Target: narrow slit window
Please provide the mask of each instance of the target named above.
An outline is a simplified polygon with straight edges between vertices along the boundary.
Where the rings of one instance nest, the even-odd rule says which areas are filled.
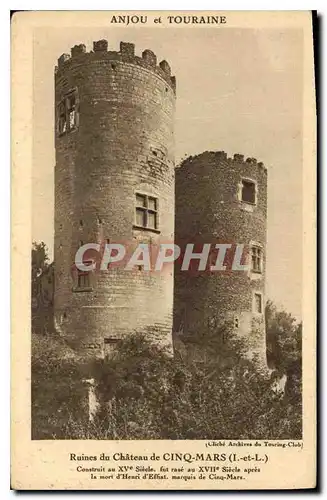
[[[256,313],[262,314],[262,295],[259,293],[255,293],[254,296],[254,308]]]
[[[246,203],[253,204],[257,203],[256,202],[256,186],[254,181],[242,179],[242,201]]]

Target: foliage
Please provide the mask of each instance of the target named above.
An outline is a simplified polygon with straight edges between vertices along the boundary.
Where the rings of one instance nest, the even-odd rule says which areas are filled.
[[[266,319],[266,326],[268,354],[268,361],[272,367],[273,365],[279,373],[287,375],[286,394],[294,403],[301,404],[302,396],[302,323],[297,323],[295,318],[290,314],[282,310],[278,310],[272,301],[268,301],[266,307],[265,315]]]
[[[87,422],[76,409],[76,382],[82,369],[75,366],[73,358],[57,359],[55,353],[57,349],[52,350],[53,355],[34,357],[34,384],[38,389],[38,393],[34,392],[34,428],[38,438],[97,439],[295,439],[301,437],[301,413],[298,407],[274,390],[268,375],[260,371],[254,363],[242,357],[242,346],[231,336],[218,335],[200,336],[194,339],[189,353],[187,348],[172,357],[168,350],[153,344],[143,336],[135,334],[119,342],[116,349],[109,358],[98,362],[92,369],[96,380],[100,408],[93,423]],[[59,402],[53,402],[48,410],[44,388],[40,393],[40,382],[41,372],[53,385],[48,385],[47,392],[57,384],[62,397]],[[48,422],[35,411],[36,400],[38,412],[41,405],[50,415]],[[56,375],[67,373],[68,389],[64,387],[64,377]],[[202,353],[196,356],[197,345]],[[54,403],[58,408],[54,411]]]
[[[41,278],[44,273],[47,274],[47,279],[53,280],[53,267],[49,264],[48,249],[44,242],[39,243],[33,242],[31,254],[31,282],[32,304],[32,330],[45,334],[53,330],[53,309],[52,290],[49,288],[45,288]],[[51,282],[53,287],[53,281]]]
[[[228,326],[207,325],[197,336],[176,338],[174,356],[168,349],[150,341],[152,331],[133,335],[120,341],[109,357],[89,364],[78,358],[61,337],[53,335],[33,335],[32,363],[32,434],[34,439],[277,439],[300,439],[302,434],[302,326],[288,313],[278,310],[272,302],[268,302],[266,312],[268,353],[275,369],[271,376],[254,361],[245,357],[246,345],[240,338],[234,336]],[[95,379],[99,404],[99,410],[93,422],[89,422],[87,413],[88,391],[82,380],[91,377]],[[275,380],[284,374],[288,375],[284,394],[276,389]]]
[[[103,363],[101,375],[99,379],[99,393],[103,403],[98,418],[102,425],[107,425],[106,438],[118,439],[273,439],[299,438],[301,434],[301,417],[293,413],[293,407],[284,400],[282,394],[273,390],[269,378],[250,361],[242,358],[237,339],[230,338],[224,341],[224,348],[219,353],[218,357],[213,355],[215,345],[223,346],[218,336],[207,339],[200,337],[198,341],[202,352],[207,351],[205,362],[202,357],[177,356],[170,358],[164,350],[150,344],[143,336],[135,336],[121,342],[115,355]]]
[[[39,276],[45,271],[49,264],[48,250],[46,245],[44,242],[38,243],[34,241],[32,245],[31,259],[32,283],[34,283]]]
[[[81,382],[83,378],[82,365],[75,357],[73,352],[62,339],[54,336],[48,336],[32,335],[32,364],[31,368],[32,380],[32,439],[58,439],[66,437],[66,426],[81,420],[81,416],[86,414],[83,407],[83,395],[85,391]],[[85,417],[82,425],[86,425]]]

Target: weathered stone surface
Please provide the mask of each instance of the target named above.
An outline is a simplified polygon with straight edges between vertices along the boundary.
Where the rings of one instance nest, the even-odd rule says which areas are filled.
[[[138,242],[172,242],[174,230],[174,187],[173,120],[175,101],[174,89],[154,68],[142,67],[136,59],[133,63],[121,61],[121,53],[105,51],[106,45],[101,41],[96,44],[97,53],[81,53],[63,64],[55,77],[55,95],[56,109],[66,93],[76,88],[78,95],[78,127],[69,133],[60,136],[56,132],[55,201],[55,314],[57,326],[75,347],[102,354],[104,337],[117,337],[152,326],[161,342],[171,342],[173,289],[173,272],[164,274],[136,270],[131,272],[118,267],[92,273],[91,280],[92,291],[75,292],[77,273],[72,271],[75,255],[80,243],[123,243],[130,247]],[[135,230],[135,192],[143,192],[157,197],[159,201],[159,233]],[[120,50],[131,59],[134,49],[130,44],[124,44]],[[153,148],[164,153],[160,158],[152,153]]]
[[[215,243],[245,244],[245,251],[249,251],[249,246],[254,242],[261,244],[263,248],[263,273],[257,275],[242,271],[225,271],[197,273],[179,270],[181,265],[177,263],[175,270],[174,331],[182,330],[187,334],[197,333],[205,328],[215,328],[217,323],[230,322],[239,324],[235,331],[246,339],[250,354],[258,353],[261,359],[265,359],[265,333],[264,316],[253,312],[254,292],[263,293],[262,307],[264,308],[266,242],[267,194],[267,172],[263,165],[254,161],[244,161],[243,155],[235,154],[233,160],[227,158],[223,152],[206,152],[186,160],[176,170],[176,213],[175,220],[176,242],[184,245],[188,243],[197,243],[200,252],[204,243]],[[248,207],[240,201],[239,191],[242,178],[248,178],[257,182],[257,205]]]

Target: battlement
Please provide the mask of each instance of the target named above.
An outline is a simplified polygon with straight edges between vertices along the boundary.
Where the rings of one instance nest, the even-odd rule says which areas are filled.
[[[108,41],[103,39],[93,42],[93,51],[87,52],[85,44],[78,44],[71,48],[71,54],[63,53],[58,59],[58,66],[55,67],[55,73],[58,78],[75,62],[80,64],[100,60],[115,61],[125,63],[134,64],[154,72],[168,83],[175,93],[176,91],[176,80],[174,76],[171,76],[171,69],[169,64],[165,59],[157,64],[157,57],[150,49],[145,49],[142,53],[141,57],[135,55],[135,44],[127,42],[120,42],[120,51],[108,51]],[[112,66],[113,70],[116,67]]]
[[[234,154],[232,158],[228,156],[225,151],[206,151],[197,155],[190,156],[182,161],[179,168],[184,168],[189,166],[193,163],[197,163],[199,161],[204,162],[217,161],[224,161],[234,163],[241,165],[250,164],[258,167],[263,170],[267,171],[267,167],[265,166],[263,162],[258,162],[256,158],[248,158],[244,161],[244,155],[238,153]]]

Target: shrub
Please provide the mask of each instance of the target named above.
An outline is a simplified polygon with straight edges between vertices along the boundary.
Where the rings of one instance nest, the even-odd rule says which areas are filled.
[[[88,422],[85,408],[81,406],[82,392],[80,384],[84,368],[61,343],[44,345],[44,339],[37,341],[33,356],[33,435],[39,438],[97,439],[301,439],[301,407],[295,402],[273,389],[269,376],[258,368],[255,363],[244,358],[242,342],[230,336],[216,334],[201,336],[192,340],[191,356],[187,354],[188,348],[176,353],[173,358],[165,348],[152,344],[145,336],[138,334],[120,341],[111,356],[94,364],[92,368],[97,387],[97,393],[100,406],[94,421]],[[202,355],[195,355],[198,347]]]
[[[32,335],[32,364],[31,368],[32,382],[31,392],[32,414],[32,439],[58,439],[67,437],[66,427],[69,422],[81,420],[85,425],[85,396],[85,389],[82,382],[83,376],[82,367],[76,358],[73,351],[59,337]]]

